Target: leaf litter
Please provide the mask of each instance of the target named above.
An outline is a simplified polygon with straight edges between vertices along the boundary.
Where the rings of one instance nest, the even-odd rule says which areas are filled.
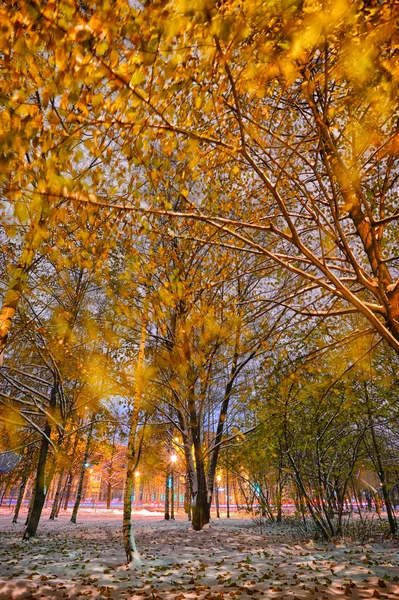
[[[195,532],[183,515],[178,515],[176,521],[165,521],[160,513],[133,515],[137,543],[144,563],[139,567],[128,567],[124,562],[120,512],[100,513],[82,510],[77,525],[70,523],[68,513],[61,515],[56,522],[51,522],[43,515],[37,538],[25,542],[21,540],[23,524],[11,524],[10,512],[4,508],[0,513],[0,600],[65,600],[78,598],[156,600],[242,600],[268,598],[275,600],[329,599],[350,597],[354,600],[366,598],[399,599],[399,546],[393,541],[357,544],[353,542],[327,543],[298,541],[292,534],[274,527],[262,535],[258,535],[250,518],[215,519],[205,531]]]

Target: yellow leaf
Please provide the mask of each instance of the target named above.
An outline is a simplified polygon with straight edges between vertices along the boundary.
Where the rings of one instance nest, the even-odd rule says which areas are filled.
[[[23,224],[27,222],[29,218],[29,213],[28,208],[25,201],[21,200],[16,203],[14,207],[14,213],[17,219]]]

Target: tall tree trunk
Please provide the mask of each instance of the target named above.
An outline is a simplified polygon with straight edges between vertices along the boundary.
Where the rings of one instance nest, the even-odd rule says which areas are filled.
[[[140,458],[141,442],[137,448],[137,435],[139,415],[142,395],[141,373],[143,368],[146,337],[147,320],[148,319],[146,311],[142,324],[140,343],[136,371],[136,386],[134,402],[130,423],[127,453],[127,467],[125,488],[124,495],[123,520],[123,533],[124,547],[128,564],[134,561],[135,565],[141,563],[140,557],[136,547],[133,530],[132,521],[132,499],[134,484],[134,475]]]
[[[188,520],[191,521],[191,498],[190,487],[190,483],[188,475],[186,475],[185,483],[184,504],[184,509],[187,515]]]
[[[280,524],[282,521],[282,492],[283,486],[280,480],[277,482],[276,491],[276,505],[277,511],[276,522]]]
[[[64,505],[64,510],[67,510],[68,508],[72,485],[74,476],[73,473],[73,468],[72,463],[68,471],[67,479],[65,496]],[[75,437],[72,452],[71,461],[73,461],[73,457],[74,457],[79,440],[78,430],[77,432],[76,430]]]
[[[314,501],[310,497],[307,491],[301,476],[298,468],[290,452],[286,452],[287,456],[293,469],[295,476],[296,483],[300,492],[301,497],[303,498],[306,503],[307,508],[312,518],[315,525],[321,534],[324,540],[328,540],[330,536],[330,532],[327,524],[324,520],[322,515],[318,507],[314,505]]]
[[[89,457],[90,451],[90,447],[92,438],[92,434],[95,421],[93,420],[90,426],[86,442],[84,457],[82,462],[80,475],[78,485],[75,502],[70,521],[73,523],[76,523],[77,515],[79,508],[81,500],[83,487],[84,478],[86,470],[86,465]]]
[[[55,495],[53,502],[52,508],[49,519],[53,521],[58,514],[58,507],[61,501],[61,494],[64,471],[63,468],[60,472]]]
[[[55,456],[46,481],[46,467],[51,435],[52,425],[49,417],[47,417],[40,448],[39,455],[34,492],[34,497],[26,528],[22,539],[28,539],[35,536],[40,519],[46,496],[46,485],[50,486],[56,463]],[[51,391],[50,402],[50,413],[55,409],[57,400],[58,386],[57,380],[55,380]]]
[[[17,523],[20,509],[23,502],[29,479],[29,477],[25,476],[22,481],[20,486],[17,500],[14,512],[12,523]]]
[[[376,467],[377,473],[380,479],[382,494],[386,508],[390,532],[394,536],[398,529],[395,515],[394,513],[389,495],[385,472],[379,446],[375,432],[374,424],[372,416],[370,401],[366,385],[365,386],[365,390],[370,431],[375,455],[374,463]],[[377,496],[376,498],[376,507],[377,505]]]
[[[227,465],[226,468],[226,518],[230,518],[230,489],[229,472],[228,467]],[[228,465],[228,461],[227,464]]]
[[[64,502],[66,492],[68,483],[68,479],[69,475],[68,474],[65,478],[64,485],[63,485],[61,494],[59,500],[56,513],[55,515],[56,519],[59,515],[59,513]]]
[[[33,507],[34,499],[35,495],[34,494],[34,489],[35,483],[34,483],[31,488],[30,492],[30,496],[27,515],[25,522],[25,526],[28,524]]]
[[[112,485],[110,481],[108,481],[107,486],[107,509],[110,509],[111,505],[112,489]]]
[[[52,500],[54,500],[54,495],[55,479],[53,478],[50,485],[49,485],[47,489],[44,507],[46,508],[48,507],[48,503]]]
[[[8,484],[6,484],[3,489],[1,496],[0,502],[0,506],[2,506],[6,493],[8,489]]]
[[[170,487],[170,495],[171,509],[170,516],[171,520],[175,520],[174,509],[174,497],[175,493],[174,476],[174,470],[172,469],[170,477],[171,484]]]
[[[210,509],[215,479],[217,465],[220,452],[227,415],[231,397],[237,377],[244,368],[256,355],[260,347],[259,346],[238,364],[239,356],[240,339],[241,335],[240,327],[239,325],[236,331],[234,354],[229,378],[225,386],[222,404],[219,416],[217,428],[214,442],[214,446],[210,455],[209,465],[206,482],[208,501],[208,520],[204,524],[210,521]],[[204,511],[205,509],[205,502],[201,501]]]
[[[170,505],[169,501],[170,497],[169,490],[169,481],[170,475],[168,470],[166,471],[165,480],[165,492],[164,513],[164,519],[169,521],[170,517]]]
[[[199,531],[210,521],[210,510],[211,502],[208,494],[209,494],[206,480],[205,469],[203,461],[197,457],[196,463],[197,489],[193,492],[192,505],[192,525],[194,530]]]
[[[73,479],[73,474],[71,469],[68,474],[68,478],[67,482],[66,493],[64,503],[64,510],[67,510],[68,508],[71,491]]]

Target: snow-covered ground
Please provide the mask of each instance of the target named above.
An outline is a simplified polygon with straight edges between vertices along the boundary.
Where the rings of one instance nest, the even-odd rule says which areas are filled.
[[[137,545],[142,555],[143,565],[135,568],[125,566],[122,536],[121,510],[81,510],[76,526],[69,522],[70,512],[61,515],[56,522],[50,522],[46,510],[39,527],[38,536],[26,542],[21,539],[25,514],[21,515],[19,524],[12,526],[10,509],[0,509],[0,600],[69,599],[88,597],[102,599],[199,600],[242,600],[268,598],[283,600],[310,598],[324,600],[349,596],[353,598],[399,598],[399,543],[390,541],[360,544],[346,542],[328,543],[300,542],[293,535],[274,527],[259,536],[251,520],[238,518],[215,520],[203,531],[194,533],[184,515],[177,515],[176,521],[164,521],[162,514],[144,511],[134,514]]]

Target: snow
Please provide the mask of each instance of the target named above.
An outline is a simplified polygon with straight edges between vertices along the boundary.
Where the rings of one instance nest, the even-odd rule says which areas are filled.
[[[165,521],[162,514],[141,510],[134,514],[134,529],[143,565],[126,567],[122,538],[122,519],[120,510],[81,510],[76,526],[70,523],[70,511],[63,513],[55,523],[48,520],[48,510],[43,515],[37,537],[24,542],[22,536],[25,513],[19,519],[20,523],[13,525],[10,509],[4,507],[0,512],[0,600],[71,599],[88,597],[100,599],[203,600],[242,600],[267,598],[281,600],[313,598],[323,600],[352,596],[353,600],[364,598],[399,598],[399,544],[394,541],[382,541],[359,544],[347,541],[326,543],[298,540],[284,528],[270,527],[260,536],[251,520],[239,518],[213,520],[207,530],[195,533],[184,515],[178,514],[175,521]]]

